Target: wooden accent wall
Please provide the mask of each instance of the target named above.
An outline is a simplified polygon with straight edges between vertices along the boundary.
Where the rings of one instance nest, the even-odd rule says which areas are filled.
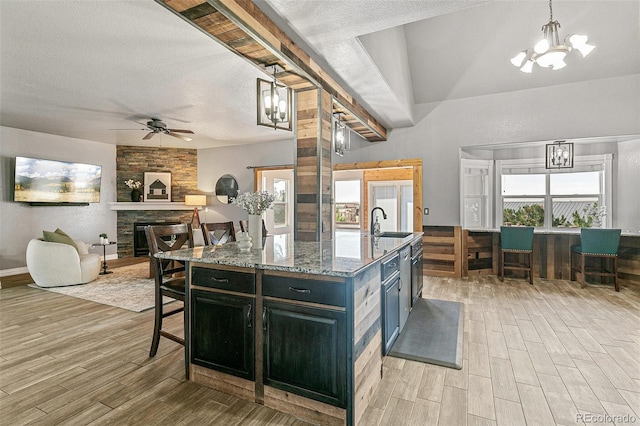
[[[425,275],[432,276],[437,276],[458,278],[462,276],[462,231],[460,226],[425,226],[423,229],[424,234],[422,239],[423,243],[423,271]]]
[[[411,168],[386,168],[384,169],[369,169],[363,171],[363,199],[361,216],[363,217],[363,229],[369,230],[369,215],[370,209],[368,203],[368,183],[375,181],[388,181],[407,180],[412,181],[414,177],[414,174]]]
[[[380,374],[382,366],[381,293],[381,284],[380,269],[377,264],[354,278],[353,283],[354,296],[353,300],[354,320],[353,340],[355,343],[353,351],[353,358],[355,362],[353,370],[354,380],[354,391],[353,412],[354,424],[358,424],[371,400],[381,378]]]
[[[297,122],[295,184],[296,223],[295,239],[303,241],[322,241],[330,239],[332,223],[331,216],[332,171],[331,158],[331,97],[328,92],[319,90],[308,90],[296,93]]]
[[[462,246],[461,253],[463,257],[462,262],[462,276],[485,274],[493,274],[497,273],[497,255],[493,255],[497,248],[496,244],[499,242],[492,233],[480,232],[472,232],[464,230],[461,238]]]

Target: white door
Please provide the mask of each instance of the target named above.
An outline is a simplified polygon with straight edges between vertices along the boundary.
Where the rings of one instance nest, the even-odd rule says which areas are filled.
[[[266,210],[264,218],[266,228],[270,234],[281,234],[293,232],[293,169],[285,169],[281,170],[266,170],[262,172],[262,178],[258,190],[264,190],[277,196],[272,208]]]
[[[369,182],[368,194],[369,214],[374,207],[381,207],[385,212],[388,218],[384,220],[381,212],[377,211],[372,220],[377,216],[381,226],[381,232],[407,231],[411,232],[413,229],[413,181],[376,181],[374,182]]]

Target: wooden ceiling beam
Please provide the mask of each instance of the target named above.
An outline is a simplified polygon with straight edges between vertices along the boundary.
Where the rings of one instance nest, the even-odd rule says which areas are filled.
[[[296,91],[304,90],[314,87],[321,87],[334,97],[333,109],[334,113],[339,110],[345,114],[343,119],[352,130],[371,142],[387,140],[387,129],[382,125],[303,50],[298,46],[267,16],[251,0],[155,0],[160,4],[179,16],[216,40],[233,52],[241,56],[262,69],[267,66],[277,64],[288,73],[279,80]]]

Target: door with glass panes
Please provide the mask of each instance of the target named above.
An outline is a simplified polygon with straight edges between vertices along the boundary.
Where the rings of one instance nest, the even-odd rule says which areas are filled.
[[[380,232],[413,231],[413,182],[409,180],[403,180],[401,181],[383,181],[369,182],[368,190],[369,198],[368,202],[369,212],[375,207],[381,207],[387,215],[387,220],[383,219],[382,215],[378,210],[370,220],[375,220],[376,215],[381,225]]]

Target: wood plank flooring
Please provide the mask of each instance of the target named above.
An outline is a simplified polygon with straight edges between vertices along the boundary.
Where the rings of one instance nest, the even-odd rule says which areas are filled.
[[[465,308],[463,369],[457,370],[390,357],[384,358],[384,377],[363,417],[362,425],[565,425],[584,424],[587,415],[631,416],[640,421],[640,287],[624,286],[619,294],[610,287],[589,286],[582,290],[576,282],[536,279],[531,287],[526,280],[508,279],[502,284],[494,276],[479,276],[461,279],[425,277],[424,297],[464,302]],[[281,413],[184,380],[181,346],[162,338],[157,357],[148,358],[153,312],[136,313],[23,286],[0,290],[0,423],[10,425],[32,424],[103,425],[185,425],[190,424],[301,425],[306,423]],[[170,324],[174,330],[181,330],[179,319]]]

